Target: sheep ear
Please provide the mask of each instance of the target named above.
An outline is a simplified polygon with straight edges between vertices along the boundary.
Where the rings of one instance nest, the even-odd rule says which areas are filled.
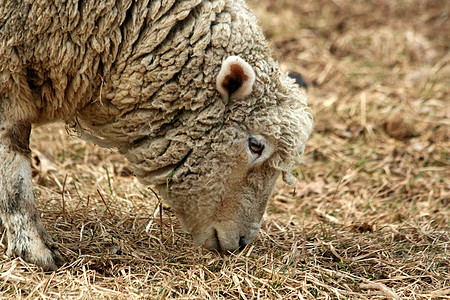
[[[239,57],[235,56],[229,56],[222,64],[222,66],[217,78],[216,86],[218,90],[221,94],[224,100],[233,99],[238,99],[243,98],[249,95],[252,91],[253,86],[255,79],[255,73],[253,69],[246,61]]]

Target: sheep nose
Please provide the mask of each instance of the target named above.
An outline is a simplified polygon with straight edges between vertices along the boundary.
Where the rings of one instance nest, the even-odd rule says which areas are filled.
[[[239,242],[239,251],[242,251],[248,243],[245,238],[245,236],[241,236]]]
[[[202,246],[207,249],[216,250],[222,253],[226,253],[236,251],[242,251],[246,246],[252,242],[258,233],[260,225],[255,223],[245,227],[244,229],[230,226],[220,226],[221,224],[209,228],[205,231],[197,232],[193,233],[195,245]]]

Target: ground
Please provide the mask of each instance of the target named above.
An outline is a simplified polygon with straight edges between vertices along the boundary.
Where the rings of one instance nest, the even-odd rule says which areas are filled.
[[[133,178],[123,158],[112,151],[98,148],[68,133],[62,124],[35,129],[32,138],[34,177],[37,198],[45,226],[59,246],[67,261],[66,265],[54,273],[46,273],[22,260],[5,257],[2,245],[0,260],[0,298],[151,299],[159,298],[286,299],[391,299],[450,299],[450,164],[450,107],[449,0],[355,0],[250,0],[274,52],[285,70],[300,73],[308,84],[307,93],[315,118],[315,130],[307,145],[302,164],[294,167],[298,182],[294,187],[278,185],[270,202],[258,238],[242,252],[223,257],[215,253],[194,246],[189,236],[181,231],[177,219],[169,208],[163,208],[161,217],[157,198],[149,188],[141,185]]]

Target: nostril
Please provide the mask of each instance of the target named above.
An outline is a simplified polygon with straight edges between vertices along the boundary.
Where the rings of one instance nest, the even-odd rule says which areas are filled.
[[[242,251],[245,247],[247,244],[247,242],[245,240],[245,236],[241,236],[239,242],[239,251]]]

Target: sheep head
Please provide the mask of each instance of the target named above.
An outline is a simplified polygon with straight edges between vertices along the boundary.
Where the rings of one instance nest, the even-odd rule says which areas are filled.
[[[143,166],[145,158],[137,159],[136,155],[144,152],[141,147],[128,153],[128,158],[133,162],[141,162],[137,168],[137,175],[146,183],[155,184],[167,202],[177,213],[184,229],[192,235],[196,244],[212,249],[227,251],[240,248],[251,242],[256,236],[259,230],[262,217],[276,181],[281,173],[285,182],[292,183],[290,176],[292,165],[301,153],[312,126],[312,119],[307,107],[304,94],[291,80],[276,68],[269,72],[261,67],[254,68],[242,58],[232,55],[224,60],[216,78],[217,99],[199,114],[195,115],[196,124],[192,124],[188,129],[182,126],[173,128],[166,132],[164,138],[152,140],[142,146],[149,152],[155,151],[161,154],[153,162],[164,157],[177,157],[177,162],[150,172]],[[213,126],[194,139],[188,132],[213,120],[222,119],[220,126]],[[186,121],[190,116],[181,116]]]

